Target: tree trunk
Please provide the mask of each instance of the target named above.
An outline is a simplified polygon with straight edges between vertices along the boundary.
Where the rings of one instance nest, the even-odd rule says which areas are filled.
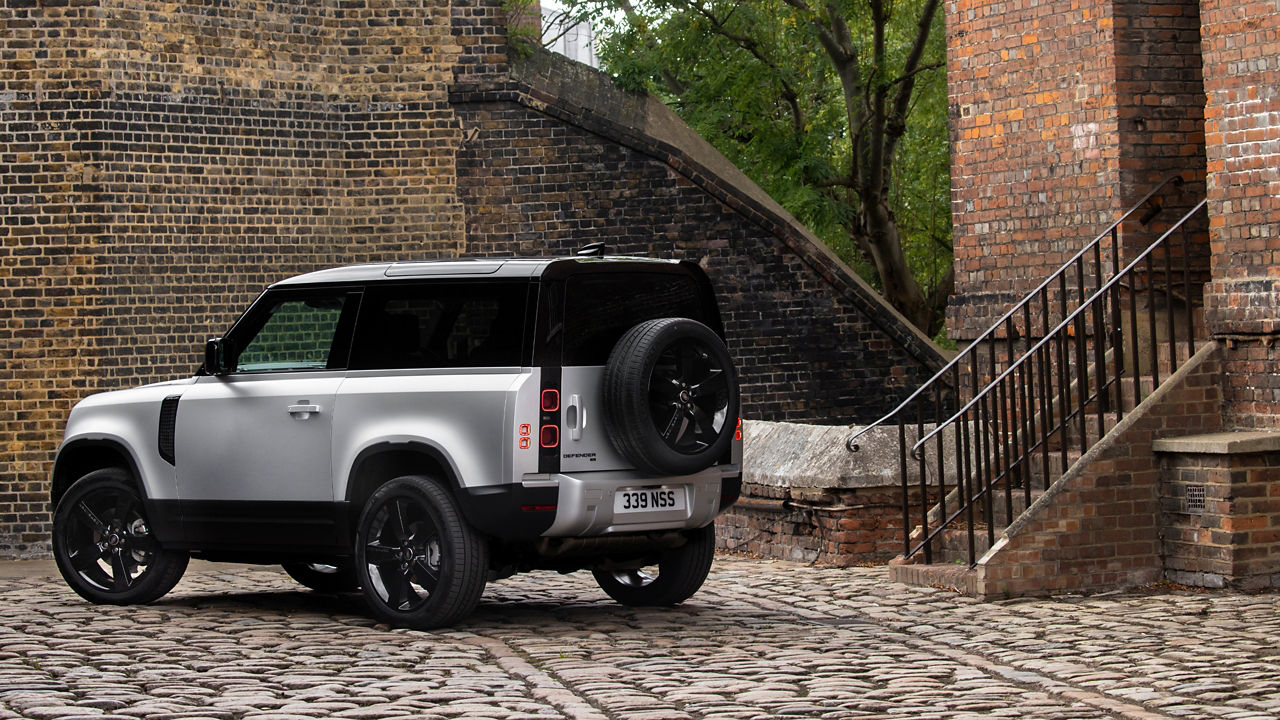
[[[864,203],[865,236],[857,244],[869,253],[881,282],[883,295],[889,303],[925,334],[932,338],[940,329],[940,307],[935,307],[939,302],[945,307],[947,295],[935,292],[930,298],[913,275],[907,263],[897,225],[887,204],[881,198],[868,198]]]

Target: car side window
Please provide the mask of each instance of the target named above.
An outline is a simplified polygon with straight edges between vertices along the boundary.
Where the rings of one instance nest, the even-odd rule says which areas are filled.
[[[351,369],[387,369],[465,367],[517,367],[526,364],[526,332],[529,286],[527,281],[488,281],[481,283],[438,283],[370,288],[366,293],[353,342]]]
[[[322,369],[342,366],[344,358],[335,358],[335,347],[344,311],[350,298],[344,291],[322,293],[306,296],[283,297],[270,303],[253,319],[257,329],[248,336],[239,339],[242,344],[235,367],[235,372],[256,372]]]

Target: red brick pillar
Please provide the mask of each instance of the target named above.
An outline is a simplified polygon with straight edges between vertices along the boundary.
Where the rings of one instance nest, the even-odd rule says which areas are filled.
[[[1211,223],[1212,280],[1206,292],[1206,323],[1210,333],[1226,340],[1227,350],[1224,378],[1228,423],[1237,427],[1280,428],[1280,347],[1275,343],[1280,331],[1280,148],[1280,8],[1272,1],[1206,0],[1202,4],[1208,169],[1207,185]]]
[[[1182,171],[1194,182],[1203,176],[1202,88],[1199,51],[1199,9],[1197,0],[1086,0],[1068,5],[1020,0],[954,0],[947,5],[948,61],[953,140],[953,210],[957,284],[948,315],[948,332],[961,343],[976,336],[1169,173]],[[1135,223],[1126,229],[1125,247],[1145,246],[1152,236]],[[1185,197],[1169,204],[1191,207],[1198,198]],[[1174,206],[1161,220],[1178,215]]]

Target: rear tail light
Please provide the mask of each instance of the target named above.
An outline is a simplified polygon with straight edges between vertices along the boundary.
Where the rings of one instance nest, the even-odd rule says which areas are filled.
[[[542,371],[541,385],[539,390],[538,403],[539,412],[536,424],[536,441],[538,448],[538,473],[556,473],[560,471],[562,409],[560,383],[561,379],[561,367],[544,367]]]
[[[540,443],[542,448],[553,448],[558,447],[560,440],[559,426],[549,424],[541,426],[540,433]]]
[[[735,441],[742,441],[743,437],[742,425],[742,419],[739,417],[737,421],[735,433]]]
[[[544,412],[554,412],[560,409],[560,398],[559,391],[554,388],[543,389],[541,396],[541,410]]]

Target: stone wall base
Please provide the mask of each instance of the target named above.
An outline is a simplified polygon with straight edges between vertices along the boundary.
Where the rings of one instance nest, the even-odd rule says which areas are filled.
[[[903,526],[901,489],[896,487],[849,488],[790,488],[746,483],[742,499],[717,520],[717,548],[724,551],[841,567],[883,563],[902,551]],[[918,490],[912,493],[913,507],[920,507]]]

